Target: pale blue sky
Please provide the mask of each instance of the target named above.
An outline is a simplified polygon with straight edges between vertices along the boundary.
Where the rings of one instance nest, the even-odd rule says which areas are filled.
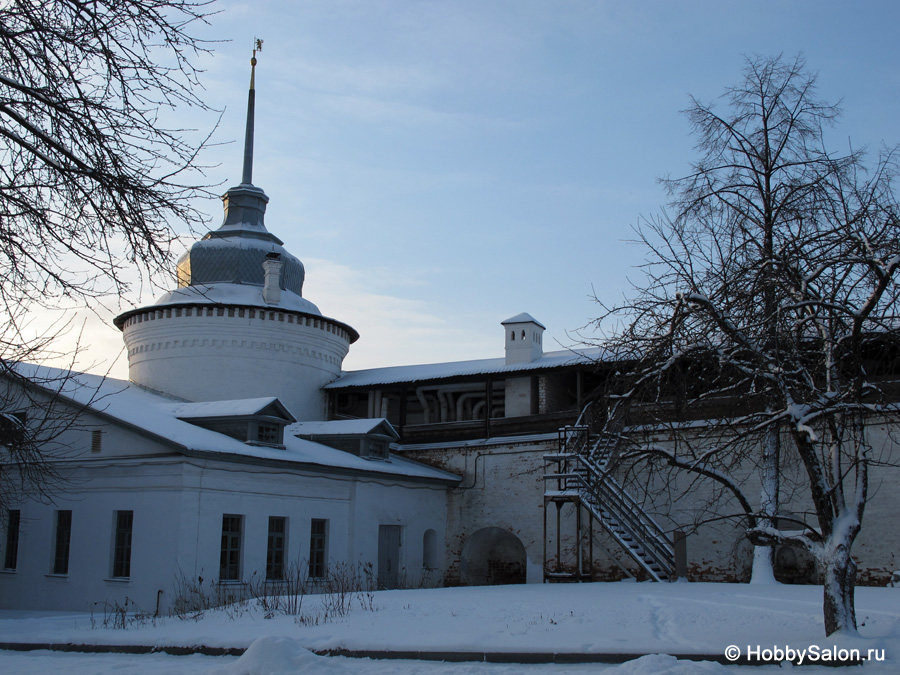
[[[805,54],[810,69],[819,73],[820,96],[845,101],[841,125],[829,133],[835,148],[900,142],[899,4],[887,1],[680,1],[472,0],[458,1],[298,0],[290,2],[221,0],[203,35],[224,41],[204,64],[205,99],[225,113],[215,139],[225,144],[208,153],[209,179],[229,186],[239,181],[249,59],[254,35],[265,40],[257,72],[257,122],[254,182],[271,197],[266,223],[307,266],[305,294],[323,313],[354,326],[362,335],[345,362],[346,369],[502,355],[501,320],[525,310],[546,324],[545,350],[573,343],[565,334],[586,324],[598,312],[590,293],[614,303],[640,275],[641,248],[625,243],[640,215],[654,215],[666,201],[656,177],[683,174],[694,154],[686,120],[679,114],[692,94],[709,101],[740,79],[744,55]],[[82,341],[94,345],[93,360],[107,357],[121,341],[119,332],[91,326]],[[215,228],[222,222],[220,203],[204,204]],[[150,292],[127,298],[123,308],[153,299]],[[213,119],[184,116],[183,121],[206,128]],[[124,356],[115,372],[124,376]]]

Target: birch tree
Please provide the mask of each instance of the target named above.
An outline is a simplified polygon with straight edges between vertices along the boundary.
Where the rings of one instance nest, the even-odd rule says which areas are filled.
[[[866,172],[863,152],[830,153],[825,147],[825,128],[839,117],[839,108],[816,99],[815,80],[801,59],[749,58],[740,85],[727,89],[719,107],[692,99],[688,113],[700,156],[687,176],[663,181],[671,197],[668,215],[647,220],[638,228],[639,240],[648,247],[646,284],[621,306],[605,308],[600,324],[616,319],[622,327],[606,345],[621,363],[613,407],[639,404],[643,418],[668,425],[674,442],[664,445],[629,436],[616,457],[617,467],[656,464],[712,482],[720,499],[715,517],[739,517],[752,543],[767,550],[786,544],[807,550],[818,563],[824,583],[825,633],[856,630],[853,596],[856,567],[850,552],[862,525],[868,494],[868,478],[874,459],[866,437],[867,422],[887,413],[892,398],[878,381],[895,362],[900,339],[897,304],[900,257],[900,211],[892,187],[896,167],[892,152],[883,152]],[[807,506],[788,518],[782,517],[781,501],[786,491]],[[793,466],[803,481],[784,486],[785,466]],[[758,473],[761,494],[747,492],[751,472]]]

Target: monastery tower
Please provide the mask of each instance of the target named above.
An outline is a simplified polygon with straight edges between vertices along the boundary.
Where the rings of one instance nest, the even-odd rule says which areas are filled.
[[[321,420],[326,418],[326,399],[320,388],[340,375],[342,360],[359,334],[348,325],[323,316],[314,304],[301,296],[305,273],[302,262],[285,250],[281,240],[265,228],[264,217],[268,196],[252,183],[256,53],[254,49],[249,96],[242,182],[224,195],[224,223],[197,242],[177,261],[177,288],[163,295],[155,304],[126,312],[115,318],[115,325],[123,331],[129,362],[130,380],[149,389],[193,401],[204,401],[277,396],[298,420]]]

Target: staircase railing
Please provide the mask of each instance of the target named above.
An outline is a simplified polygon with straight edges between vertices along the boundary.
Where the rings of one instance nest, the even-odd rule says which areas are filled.
[[[592,461],[581,455],[561,456],[560,476],[563,484],[559,486],[562,490],[576,490],[581,493],[583,502],[606,530],[616,539],[635,561],[657,581],[671,577],[675,568],[674,549],[665,531],[619,483],[607,473],[595,466]]]
[[[671,577],[675,567],[673,546],[665,532],[658,524],[608,471],[608,462],[618,443],[623,425],[622,409],[617,406],[609,411],[603,430],[599,435],[591,436],[589,424],[584,423],[589,418],[591,403],[582,412],[575,424],[559,429],[559,454],[546,457],[557,464],[557,474],[546,478],[557,480],[557,492],[576,491],[593,516],[619,543],[622,547],[653,579],[660,580]]]

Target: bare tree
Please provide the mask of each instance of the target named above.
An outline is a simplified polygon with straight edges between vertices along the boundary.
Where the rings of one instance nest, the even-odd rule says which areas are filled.
[[[887,410],[892,395],[877,380],[894,378],[900,335],[897,306],[900,259],[900,211],[891,186],[896,169],[891,152],[880,155],[873,171],[865,173],[861,151],[835,156],[825,149],[823,128],[836,119],[840,110],[815,98],[815,78],[807,73],[802,59],[748,59],[742,83],[726,91],[724,113],[694,99],[688,111],[701,156],[687,177],[665,180],[674,215],[649,220],[638,228],[639,239],[648,246],[647,284],[624,305],[605,309],[601,324],[616,317],[623,328],[609,342],[621,364],[616,406],[640,405],[641,414],[669,427],[675,442],[663,445],[632,437],[616,457],[620,467],[656,463],[714,482],[720,517],[732,514],[745,521],[749,539],[758,546],[792,545],[812,553],[824,577],[824,616],[826,633],[856,629],[853,599],[856,566],[850,553],[861,526],[868,495],[868,472],[875,461],[866,436],[867,424]],[[745,489],[754,470],[763,489],[757,499]],[[790,492],[791,518],[783,517],[781,499]],[[802,480],[783,485],[786,474]]]
[[[193,226],[204,219],[191,200],[209,192],[197,186],[198,154],[208,140],[187,129],[168,128],[159,121],[170,110],[186,107],[209,110],[197,93],[199,86],[196,60],[209,46],[191,32],[208,17],[209,0],[11,0],[0,4],[0,313],[0,374],[11,378],[13,362],[41,359],[53,345],[50,334],[33,338],[25,325],[33,307],[56,307],[63,301],[89,303],[98,297],[127,290],[126,270],[140,269],[146,278],[170,270],[170,245],[177,236],[171,222]],[[10,460],[33,478],[32,487],[40,483],[38,468],[47,469],[36,443],[15,445],[23,436],[14,429],[14,418],[4,417],[7,432],[2,444]],[[0,395],[0,412],[12,415],[16,397]]]

